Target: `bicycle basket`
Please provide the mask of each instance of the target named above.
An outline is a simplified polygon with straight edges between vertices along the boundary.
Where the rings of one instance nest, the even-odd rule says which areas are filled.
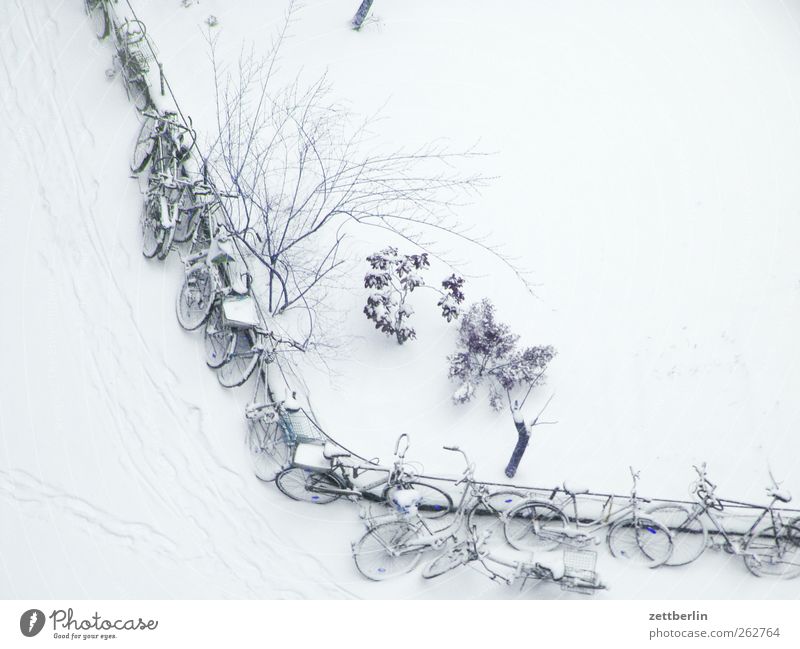
[[[323,444],[307,443],[300,443],[296,445],[292,465],[313,471],[323,472],[331,470],[331,463],[324,455],[324,448]]]
[[[281,417],[281,423],[286,441],[290,444],[299,443],[323,443],[326,439],[315,425],[310,420],[304,411],[300,410],[291,412],[284,412]]]
[[[231,296],[224,299],[222,303],[222,308],[225,319],[228,324],[234,327],[254,327],[259,324],[259,320],[256,308],[255,299],[251,296]]]
[[[562,590],[587,594],[594,594],[597,590],[590,586],[597,583],[596,564],[597,557],[596,552],[592,551],[572,549],[564,549],[564,563],[565,571],[561,586]]]

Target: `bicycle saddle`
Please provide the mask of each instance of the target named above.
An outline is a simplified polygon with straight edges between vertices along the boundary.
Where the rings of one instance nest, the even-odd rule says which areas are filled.
[[[325,458],[330,460],[341,457],[348,457],[352,454],[344,450],[329,443],[326,443],[323,450],[323,454]]]
[[[534,560],[535,564],[550,571],[554,580],[560,580],[564,577],[566,570],[562,551],[553,551],[540,553],[535,555]]]
[[[580,494],[584,494],[589,492],[588,488],[580,487],[564,480],[563,484],[563,488],[565,492],[575,495]]]
[[[792,495],[788,490],[775,488],[768,488],[767,491],[768,495],[782,502],[787,503],[792,500]]]

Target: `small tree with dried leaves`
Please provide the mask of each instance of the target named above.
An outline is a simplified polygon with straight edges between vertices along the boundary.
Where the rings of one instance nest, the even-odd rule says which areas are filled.
[[[498,411],[502,407],[505,395],[510,406],[512,392],[520,388],[527,388],[528,393],[543,375],[544,371],[557,352],[552,346],[533,346],[522,348],[518,347],[519,336],[513,333],[508,325],[498,322],[495,317],[495,307],[487,298],[471,305],[461,320],[458,338],[459,351],[449,357],[449,377],[460,384],[453,396],[455,403],[465,403],[472,399],[481,384],[488,384],[490,406]]]
[[[421,273],[430,267],[428,253],[401,255],[395,247],[388,247],[367,257],[371,270],[365,275],[364,282],[365,288],[372,289],[363,311],[367,318],[375,323],[375,328],[389,336],[394,336],[399,345],[416,337],[416,330],[408,324],[408,320],[415,311],[408,301],[410,294],[419,287],[432,288],[426,285]],[[464,300],[463,285],[464,279],[454,274],[441,282],[442,290],[436,289],[440,296],[437,306],[441,307],[443,317],[449,322],[458,317],[461,304]]]

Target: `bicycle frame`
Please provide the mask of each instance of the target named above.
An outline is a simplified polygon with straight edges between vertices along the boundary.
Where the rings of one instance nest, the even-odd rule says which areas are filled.
[[[322,473],[333,476],[344,483],[344,488],[333,487],[322,482],[306,485],[309,492],[333,494],[357,498],[363,498],[378,502],[383,500],[382,496],[372,493],[372,490],[384,485],[394,486],[410,482],[414,476],[406,468],[404,463],[405,453],[408,448],[408,435],[404,433],[399,436],[395,446],[393,467],[380,467],[376,462],[368,465],[362,464],[353,465],[345,464],[341,457],[334,460],[331,469]],[[384,471],[386,475],[376,480],[357,487],[354,480],[358,478],[360,472]]]
[[[188,177],[188,172],[182,169],[179,175],[178,165],[185,163],[196,142],[196,134],[194,130],[179,122],[177,113],[166,111],[161,114],[145,111],[142,116],[155,120],[156,124],[147,138],[153,141],[152,150],[149,155],[151,167],[154,171],[168,174],[176,178],[179,176]],[[191,142],[188,146],[184,144],[183,139],[184,134],[188,134]],[[140,136],[140,142],[144,139]]]
[[[633,484],[627,504],[613,510],[613,495],[608,496],[602,508],[603,513],[600,519],[588,521],[581,521],[577,506],[577,496],[583,494],[570,491],[557,487],[551,492],[550,503],[562,510],[565,502],[570,501],[572,506],[573,515],[571,519],[568,517],[578,530],[585,530],[582,537],[573,537],[557,530],[549,530],[546,534],[558,537],[561,542],[567,545],[581,546],[586,544],[590,536],[602,529],[611,527],[618,522],[630,516],[635,522],[641,519],[650,520],[647,516],[640,516],[641,505],[650,501],[637,495],[637,485],[639,474],[631,469]],[[567,497],[560,502],[553,500],[558,492],[564,493]]]
[[[569,498],[572,502],[574,517],[570,520],[575,524],[576,528],[586,530],[586,534],[592,534],[606,527],[609,527],[618,521],[626,517],[628,513],[633,513],[635,519],[640,517],[638,515],[640,503],[648,501],[634,496],[624,505],[614,510],[610,509],[613,502],[613,496],[609,496],[607,500],[608,505],[604,505],[603,510],[609,509],[600,520],[588,521],[581,521],[578,515],[576,494],[570,494]]]
[[[608,588],[598,580],[594,571],[590,571],[591,577],[566,574],[566,567],[565,572],[560,578],[555,576],[552,569],[535,561],[523,562],[508,562],[490,554],[481,556],[476,557],[492,580],[499,580],[504,582],[508,585],[512,585],[522,577],[523,581],[521,588],[523,588],[528,579],[534,579],[540,581],[547,581],[561,585],[562,589],[591,595],[598,591]],[[497,572],[494,568],[487,564],[487,562],[513,569],[513,573],[507,576]]]
[[[331,494],[355,498],[363,498],[376,501],[382,501],[381,497],[371,491],[383,485],[390,484],[391,470],[383,467],[364,465],[346,465],[340,461],[336,461],[330,470],[321,473],[328,475],[333,474],[345,484],[344,488],[333,487],[320,482],[307,485],[307,490],[314,493]],[[354,481],[361,473],[371,471],[384,471],[386,475],[376,480],[358,487]]]
[[[182,257],[187,275],[193,268],[200,266],[206,266],[209,270],[209,272],[213,286],[212,292],[215,300],[221,296],[225,296],[235,291],[230,280],[230,274],[228,266],[229,260],[215,261],[210,258],[210,247],[183,258]]]
[[[741,556],[748,555],[753,555],[757,553],[747,551],[745,547],[755,534],[757,530],[768,514],[770,518],[770,526],[776,538],[784,525],[779,514],[774,507],[776,500],[774,497],[769,505],[756,505],[748,504],[748,507],[762,510],[752,524],[738,539],[733,539],[722,523],[713,512],[713,508],[706,502],[692,504],[691,516],[689,520],[699,518],[704,515],[714,526],[718,533],[722,535],[723,540],[722,547],[733,554]]]
[[[443,547],[448,541],[457,539],[457,534],[462,527],[465,520],[471,511],[480,505],[488,505],[486,488],[474,480],[474,465],[470,464],[466,454],[457,447],[443,447],[447,450],[461,452],[467,462],[468,466],[460,480],[455,483],[456,486],[464,482],[465,486],[455,511],[455,517],[445,528],[432,532],[423,519],[419,519],[416,523],[416,529],[417,537],[407,542],[406,546],[400,549],[398,554],[405,554]],[[425,536],[418,535],[425,529]],[[385,548],[391,553],[393,549]]]

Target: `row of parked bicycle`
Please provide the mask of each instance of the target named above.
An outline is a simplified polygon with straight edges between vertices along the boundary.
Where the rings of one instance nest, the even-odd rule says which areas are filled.
[[[98,40],[110,39],[114,48],[113,66],[107,73],[109,77],[121,75],[128,97],[140,113],[153,106],[153,102],[148,79],[152,57],[148,52],[146,47],[146,33],[144,24],[137,20],[121,19],[114,10],[115,0],[84,0],[85,9],[92,22]]]
[[[589,549],[601,542],[601,532],[612,557],[650,568],[685,565],[697,559],[708,547],[717,547],[742,558],[747,569],[757,576],[789,579],[800,575],[800,516],[777,506],[791,501],[791,495],[773,479],[766,492],[771,501],[763,506],[720,499],[704,465],[694,468],[698,478],[690,485],[695,502],[653,501],[637,495],[638,472],[631,469],[632,486],[630,496],[599,495],[566,483],[548,490],[489,485],[474,480],[475,466],[458,446],[444,449],[462,454],[467,465],[460,479],[452,481],[429,477],[423,479],[405,459],[408,435],[399,437],[391,466],[384,467],[374,460],[358,459],[334,444],[304,437],[297,432],[296,417],[278,404],[273,409],[274,426],[261,445],[255,444],[256,474],[263,480],[274,480],[281,491],[293,499],[321,505],[343,497],[369,505],[361,510],[368,529],[352,548],[357,569],[368,579],[381,580],[414,570],[429,549],[441,552],[423,568],[423,577],[430,578],[474,561],[489,577],[511,583],[523,577],[561,582],[562,588],[589,594],[605,587],[595,572],[596,554]],[[739,511],[758,512],[744,519],[738,514],[724,518],[718,514],[725,509]]]
[[[152,50],[142,21],[119,17],[115,9],[116,0],[85,0],[86,9],[95,24],[98,39],[113,37],[115,67],[120,68],[127,93],[143,118],[131,161],[131,171],[146,182],[145,199],[141,215],[142,251],[145,257],[164,259],[175,250],[184,264],[185,272],[176,307],[178,321],[184,329],[192,331],[203,327],[207,365],[216,371],[220,385],[233,387],[243,384],[257,368],[268,363],[284,342],[263,326],[257,303],[250,291],[252,278],[246,270],[224,218],[223,201],[236,198],[218,191],[209,177],[204,163],[199,163],[196,157],[196,136],[189,121],[182,120],[178,112],[157,109],[148,81],[149,64],[146,52]],[[163,84],[163,72],[159,65],[159,74]]]
[[[218,192],[203,165],[196,164],[194,131],[176,112],[157,110],[148,85],[145,29],[139,21],[118,18],[112,7],[115,0],[84,0],[101,39],[113,35],[116,65],[122,69],[126,90],[143,118],[131,165],[132,172],[148,182],[141,219],[144,256],[163,259],[175,250],[184,264],[184,278],[177,300],[177,320],[186,331],[204,327],[206,361],[225,388],[241,385],[255,374],[254,395],[247,409],[248,443],[258,478],[275,482],[280,491],[296,500],[322,505],[343,497],[362,503],[361,513],[368,529],[352,547],[356,568],[368,579],[381,580],[414,570],[429,550],[439,552],[422,570],[427,579],[471,563],[492,578],[509,584],[530,579],[557,582],[565,589],[590,594],[606,587],[597,576],[595,546],[602,531],[612,556],[649,567],[686,565],[712,544],[743,557],[746,567],[755,575],[791,578],[800,574],[800,519],[775,506],[792,498],[773,479],[768,506],[749,506],[759,512],[742,530],[729,530],[718,514],[724,507],[703,467],[696,468],[698,479],[693,486],[694,504],[666,502],[656,505],[637,495],[638,473],[631,470],[633,484],[629,498],[601,497],[566,483],[551,490],[494,487],[474,480],[475,466],[458,446],[445,449],[462,454],[467,467],[458,481],[422,477],[407,459],[408,435],[399,436],[391,466],[354,456],[328,438],[293,396],[276,401],[271,374],[276,353],[292,346],[268,328],[251,289],[252,279],[226,226],[224,201],[237,198]]]

